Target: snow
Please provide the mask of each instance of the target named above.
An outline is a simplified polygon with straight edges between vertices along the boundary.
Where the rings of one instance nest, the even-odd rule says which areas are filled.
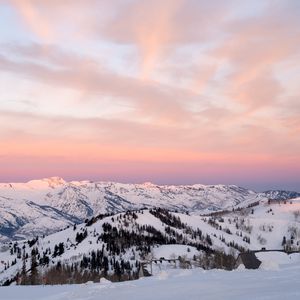
[[[291,235],[291,228],[295,229],[294,240],[294,250],[299,249],[300,241],[300,233],[299,220],[295,218],[294,213],[299,210],[300,199],[299,198],[285,204],[271,204],[263,203],[253,208],[253,214],[249,212],[247,214],[243,211],[230,212],[222,217],[222,220],[216,218],[215,222],[222,227],[222,229],[213,227],[208,221],[208,217],[178,213],[172,213],[176,216],[180,218],[182,222],[195,230],[201,229],[203,236],[210,235],[212,242],[212,248],[229,253],[234,252],[236,256],[239,252],[228,245],[229,242],[233,242],[247,249],[254,250],[258,250],[264,247],[268,250],[273,249],[283,249],[282,245],[283,235],[289,242]],[[76,231],[71,227],[39,239],[36,246],[41,254],[45,249],[50,248],[52,254],[54,250],[54,246],[64,242],[65,251],[62,255],[52,258],[53,264],[59,260],[68,264],[81,260],[83,255],[103,247],[103,242],[98,240],[99,235],[103,232],[102,223],[108,223],[119,228],[120,225],[130,230],[136,231],[137,225],[150,225],[165,235],[167,225],[157,218],[147,210],[136,212],[137,219],[128,221],[125,227],[124,218],[120,218],[121,223],[116,219],[125,214],[123,213],[102,219],[87,227],[83,224],[77,225]],[[163,257],[167,259],[173,259],[179,256],[191,259],[194,255],[199,256],[200,252],[193,247],[185,245],[162,245],[152,247],[152,257],[159,259]],[[22,269],[22,260],[17,258],[17,264],[11,267],[5,271],[3,262],[7,262],[11,265],[17,254],[11,255],[8,244],[0,244],[0,283],[11,277]],[[282,264],[295,259],[291,256],[287,258],[286,254],[280,253],[268,260],[263,257],[264,253],[258,255],[263,262],[260,268],[276,270]],[[252,228],[251,233],[241,228],[237,229],[234,219],[239,221],[244,219],[246,224]],[[126,250],[123,258],[127,260],[131,260],[133,249],[136,254],[136,259],[140,260],[139,253],[134,247]],[[75,238],[77,233],[81,232],[87,228],[88,237],[77,245]],[[40,228],[46,227],[47,223],[41,220],[36,216],[32,214],[32,218]],[[187,243],[192,240],[183,230],[174,227],[173,230],[186,238]],[[167,265],[163,263],[153,272],[158,272],[164,270]],[[25,250],[30,256],[31,248],[25,242]],[[244,237],[249,237],[250,243],[243,241]],[[258,238],[264,239],[264,245],[262,245]],[[64,223],[56,222],[63,227]],[[226,229],[230,229],[231,233],[226,232]],[[18,246],[23,247],[22,241]],[[31,224],[28,224],[24,226],[26,228]]]
[[[75,285],[45,286],[13,286],[0,288],[0,300],[65,300],[69,299],[76,300],[96,300],[100,299],[119,300],[139,299],[148,300],[152,299],[177,300],[185,299],[194,300],[205,299],[209,300],[216,299],[228,299],[232,300],[243,299],[243,300],[252,299],[260,300],[265,299],[300,299],[300,287],[299,283],[300,265],[299,261],[292,264],[286,264],[282,265],[276,270],[245,270],[241,268],[235,271],[228,271],[214,270],[206,271],[201,269],[183,270],[178,269],[165,271],[165,269],[155,276],[138,280],[119,283],[111,283],[101,279],[100,283]]]
[[[245,270],[241,264],[237,270],[229,272],[218,270],[205,271],[201,269],[177,269],[180,264],[164,262],[152,265],[154,277],[120,283],[112,283],[102,278],[96,284],[89,282],[82,285],[48,286],[31,287],[23,286],[0,287],[0,300],[35,299],[57,300],[62,299],[82,300],[107,299],[185,299],[283,299],[300,299],[300,289],[298,281],[300,273],[300,254],[287,254],[280,252],[262,252],[255,254],[262,263],[259,270]],[[213,242],[213,247],[229,251],[229,247],[219,239],[220,235],[225,238],[227,242],[233,241],[247,248],[256,250],[262,248],[256,237],[261,236],[266,239],[266,249],[281,249],[283,234],[288,240],[291,234],[290,228],[298,229],[294,237],[294,246],[300,242],[299,218],[294,215],[300,208],[300,197],[285,204],[268,204],[264,202],[252,208],[241,211],[230,212],[215,220],[223,229],[216,228],[209,224],[208,219],[209,217],[179,213],[174,213],[184,223],[194,229],[200,228],[204,235],[209,234]],[[150,225],[165,234],[166,225],[147,210],[136,212],[137,219],[124,219],[124,213],[119,214],[99,220],[90,226],[80,223],[74,231],[73,226],[69,228],[39,239],[35,246],[39,248],[40,252],[49,247],[53,253],[54,245],[63,242],[65,246],[65,252],[60,256],[51,259],[55,262],[60,261],[67,263],[80,260],[82,255],[102,247],[102,242],[97,243],[98,236],[103,230],[102,223],[109,223],[115,226],[123,226],[127,222],[126,229],[131,230],[136,230],[136,224],[143,225]],[[160,258],[173,259],[179,256],[190,258],[199,253],[194,247],[183,245],[157,245],[152,248],[152,254],[154,258]],[[10,261],[10,265],[16,255],[11,255],[7,244],[0,245],[0,279],[4,280],[13,276],[22,266],[22,260],[18,260],[16,264],[5,270],[1,261]],[[237,229],[234,220],[244,219],[246,224],[252,227],[252,232],[248,233],[241,229]],[[75,247],[75,235],[84,229],[88,230],[88,237]],[[129,260],[132,255],[131,248],[124,254],[123,259]],[[243,241],[244,235],[248,235],[252,238],[250,245]],[[176,232],[184,234],[184,230],[173,227]],[[30,253],[30,247],[25,242],[25,251]],[[225,227],[231,230],[231,234],[224,232]],[[45,222],[40,222],[37,226],[46,226]],[[32,215],[33,219],[38,222],[38,216]],[[237,235],[236,231],[243,232],[243,236]],[[186,240],[190,238],[185,233]],[[140,255],[136,254],[138,260]]]
[[[159,259],[162,257],[166,259],[178,258],[178,256],[185,256],[185,257],[190,259],[191,258],[195,255],[199,255],[199,251],[194,247],[189,246],[185,245],[174,245],[170,244],[172,245],[164,245],[156,247],[153,250],[154,258]]]
[[[295,263],[300,263],[300,255],[297,253],[289,254],[289,255],[283,252],[258,252],[260,253],[256,253],[255,255],[261,262],[265,264],[275,262],[278,266],[283,265]]]
[[[0,221],[3,225],[0,229],[0,234],[5,236],[6,228],[14,230],[13,235],[22,235],[28,237],[32,237],[38,234],[54,232],[75,222],[83,221],[87,218],[100,213],[116,212],[155,206],[164,207],[171,210],[188,211],[195,213],[208,212],[232,207],[243,202],[250,203],[264,197],[252,191],[235,186],[215,185],[207,186],[198,184],[181,186],[167,185],[160,186],[151,183],[137,184],[128,184],[109,182],[76,181],[68,182],[59,177],[52,177],[39,180],[33,180],[26,183],[0,183]],[[40,224],[34,223],[37,219],[41,219]]]

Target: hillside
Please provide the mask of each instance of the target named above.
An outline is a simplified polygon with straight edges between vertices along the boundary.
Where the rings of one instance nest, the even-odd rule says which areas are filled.
[[[0,280],[2,284],[19,274],[18,279],[38,280],[29,276],[33,261],[36,262],[39,279],[48,283],[49,278],[55,278],[59,282],[84,282],[90,280],[98,280],[101,275],[115,281],[139,278],[141,269],[146,268],[149,272],[149,266],[143,266],[141,262],[155,258],[176,259],[180,256],[177,266],[181,265],[200,266],[207,269],[214,268],[232,269],[234,265],[234,259],[240,251],[262,249],[260,248],[273,249],[300,250],[300,198],[288,201],[262,201],[254,206],[229,212],[221,212],[208,216],[192,215],[172,212],[160,208],[134,211],[112,215],[100,215],[90,219],[85,223],[73,226],[53,234],[24,242],[12,242],[3,245],[0,254]],[[174,267],[176,262],[169,262]]]

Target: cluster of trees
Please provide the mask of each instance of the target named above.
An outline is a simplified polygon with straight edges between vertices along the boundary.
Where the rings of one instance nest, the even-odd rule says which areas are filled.
[[[106,275],[104,271],[100,271],[96,269],[91,269],[87,268],[83,269],[78,263],[75,263],[70,265],[57,262],[57,264],[52,266],[46,270],[41,278],[43,284],[77,284],[84,283],[88,281],[99,282],[100,277],[104,277],[111,281],[122,281],[129,280],[138,279],[138,273],[136,272],[127,273],[127,272],[122,273],[122,268],[119,263],[116,266],[116,270],[107,274]]]
[[[199,255],[194,255],[192,263],[194,266],[203,268],[204,269],[213,269],[215,268],[227,270],[233,270],[236,266],[236,258],[233,251],[231,253],[227,254],[223,252],[219,251],[214,251],[213,253],[205,252],[203,252]]]
[[[283,236],[282,243],[283,248],[286,252],[299,251],[300,251],[300,242],[299,240],[297,241],[295,236],[297,236],[292,232],[290,236],[290,238],[286,238],[286,236]],[[297,230],[296,227],[295,229]]]
[[[80,243],[88,236],[87,229],[86,229],[81,232],[77,232],[75,239],[76,243],[80,244],[78,243]]]
[[[163,223],[175,228],[181,229],[185,228],[185,224],[181,222],[181,221],[180,217],[174,215],[167,210],[162,208],[153,208],[155,209],[150,209],[149,212],[157,218],[161,220]]]
[[[105,277],[113,281],[118,281],[129,280],[138,278],[138,272],[141,264],[136,260],[134,262],[122,259],[116,256],[109,256],[105,254],[106,251],[103,243],[102,249],[91,252],[82,256],[81,260],[69,264],[59,261],[55,263],[51,262],[50,257],[45,252],[41,258],[37,248],[32,248],[30,259],[30,267],[28,270],[25,255],[23,258],[23,262],[22,271],[15,276],[12,280],[17,282],[20,285],[56,284],[75,283],[83,283],[90,280],[98,282],[101,277]],[[8,285],[13,281],[8,281],[3,284]],[[61,244],[55,246],[55,249],[59,249]]]
[[[96,222],[110,216],[112,216],[115,214],[111,213],[107,213],[103,214],[98,214],[98,215],[91,218],[92,219],[87,219],[85,220],[86,226],[90,226]]]
[[[280,204],[278,205],[283,204],[288,204],[286,203],[292,204],[293,202],[290,198],[289,200],[285,199],[281,200],[282,199],[268,199],[268,203],[269,205],[272,204]]]

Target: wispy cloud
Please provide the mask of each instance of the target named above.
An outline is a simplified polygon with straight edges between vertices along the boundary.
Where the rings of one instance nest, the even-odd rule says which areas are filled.
[[[193,173],[193,178],[207,174],[224,174],[233,168],[237,178],[248,169],[254,179],[255,170],[269,168],[270,172],[260,173],[266,176],[274,176],[274,164],[279,166],[278,170],[295,174],[294,170],[299,167],[300,142],[298,138],[300,128],[299,91],[297,85],[300,69],[300,9],[298,1],[236,1],[168,0],[164,1],[116,0],[61,1],[13,0],[0,2],[11,10],[11,21],[16,25],[9,39],[0,37],[0,78],[4,84],[0,88],[0,139],[2,143],[0,165],[24,159],[29,162],[36,156],[47,161],[45,169],[52,170],[55,156],[59,165],[64,165],[71,170],[76,161],[88,165],[86,175],[93,161],[111,175],[117,170],[114,161],[119,161],[124,176],[132,171],[129,165],[142,164],[154,176],[164,172],[159,164],[168,164],[168,177],[176,169],[180,174],[183,165],[188,166],[183,177]],[[15,172],[22,172],[19,163],[15,163]],[[140,165],[135,170],[142,173]],[[24,101],[30,101],[30,105],[24,105]],[[101,161],[109,162],[105,167]]]

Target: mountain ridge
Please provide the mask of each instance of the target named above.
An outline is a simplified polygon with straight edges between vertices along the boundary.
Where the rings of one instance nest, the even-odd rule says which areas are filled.
[[[28,238],[37,235],[54,232],[73,223],[79,223],[99,213],[116,213],[136,209],[156,207],[162,207],[170,210],[187,211],[197,214],[233,208],[239,206],[247,205],[260,200],[269,198],[277,200],[285,200],[296,196],[300,193],[285,191],[270,191],[266,194],[257,192],[234,185],[205,185],[201,184],[185,185],[158,185],[147,182],[140,184],[134,184],[98,181],[74,181],[68,182],[60,177],[51,177],[38,180],[32,180],[25,183],[0,183],[0,240]]]

